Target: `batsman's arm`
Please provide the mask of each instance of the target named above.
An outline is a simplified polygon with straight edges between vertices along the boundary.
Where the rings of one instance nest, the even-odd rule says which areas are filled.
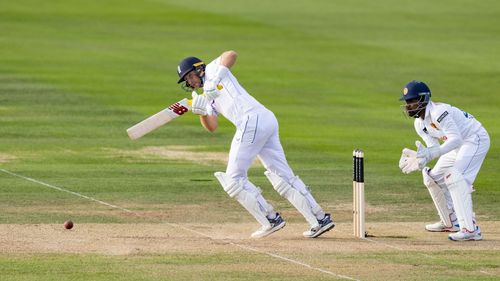
[[[218,127],[218,116],[216,115],[207,115],[201,116],[200,114],[200,121],[202,125],[207,131],[212,132],[216,131],[216,130]],[[218,90],[222,90],[223,88],[222,84],[218,84],[217,87]]]
[[[214,132],[218,127],[218,116],[216,115],[208,115],[204,116],[200,116],[200,121],[202,125],[206,130],[210,132]]]
[[[229,70],[236,62],[237,56],[238,56],[236,52],[232,50],[228,50],[230,51],[225,51],[220,57],[220,64],[228,68]]]

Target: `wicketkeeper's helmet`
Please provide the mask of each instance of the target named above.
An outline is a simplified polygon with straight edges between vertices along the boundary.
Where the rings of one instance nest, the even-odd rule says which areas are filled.
[[[405,101],[417,98],[419,98],[419,102],[426,103],[430,100],[431,94],[431,92],[428,86],[423,82],[415,80],[413,80],[407,84],[403,90],[403,94],[400,99],[401,101]]]
[[[425,109],[430,100],[431,92],[428,86],[424,82],[413,80],[407,84],[403,90],[403,94],[400,99],[402,101],[407,101],[417,99],[418,107],[414,109],[410,110],[404,105],[403,106],[407,114],[411,117],[418,118]]]
[[[206,66],[204,62],[198,58],[194,57],[187,57],[180,62],[177,68],[177,70],[179,77],[178,83],[182,83],[183,82],[186,75],[190,72],[194,70],[200,78],[204,76],[205,66]]]

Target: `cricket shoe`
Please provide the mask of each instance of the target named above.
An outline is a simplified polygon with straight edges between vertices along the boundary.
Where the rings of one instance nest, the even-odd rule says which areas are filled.
[[[270,224],[269,226],[263,226],[258,230],[251,234],[252,239],[253,238],[261,238],[269,235],[283,228],[286,224],[286,223],[280,215],[279,213],[276,213],[276,217],[273,219],[269,219],[268,217],[268,220]]]
[[[456,232],[460,230],[460,228],[458,224],[454,224],[450,227],[446,226],[442,221],[437,222],[432,224],[427,224],[425,227],[426,230],[432,232]]]
[[[324,218],[320,220],[318,220],[318,226],[314,227],[309,230],[304,232],[302,236],[309,238],[315,238],[326,232],[330,230],[335,226],[334,222],[331,218],[331,214],[325,214]]]
[[[465,229],[463,229],[455,233],[450,234],[448,235],[448,239],[454,241],[477,241],[482,240],[482,235],[479,226],[476,226],[476,227],[475,231],[471,232]]]

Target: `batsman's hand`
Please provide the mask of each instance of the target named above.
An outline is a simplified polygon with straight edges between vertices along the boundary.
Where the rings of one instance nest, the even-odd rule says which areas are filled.
[[[207,114],[207,103],[208,103],[207,99],[205,95],[198,95],[194,90],[192,93],[192,105],[191,110],[194,114],[202,116],[206,116]]]
[[[427,163],[440,156],[441,155],[440,148],[439,146],[425,147],[420,141],[416,141],[415,143],[417,147],[417,153],[416,157],[418,161],[418,163],[419,169],[423,169],[426,165]]]
[[[220,85],[219,87],[218,81],[214,80],[209,80],[204,83],[203,88],[204,93],[208,100],[209,101],[211,101],[215,99],[221,95],[219,94],[221,94],[219,90],[221,87]]]
[[[416,151],[406,148],[404,148],[399,162],[399,167],[404,174],[409,174],[420,169],[419,168],[417,157],[416,158],[417,153]]]

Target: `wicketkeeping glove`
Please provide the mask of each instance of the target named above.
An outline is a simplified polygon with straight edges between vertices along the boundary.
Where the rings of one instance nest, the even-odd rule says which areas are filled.
[[[194,114],[204,116],[208,115],[207,114],[207,99],[205,95],[198,95],[194,90],[192,93],[192,105],[191,110]]]
[[[404,148],[399,162],[399,167],[404,174],[408,174],[415,171],[419,170],[418,161],[416,157],[417,153],[416,151],[406,148]]]
[[[440,146],[425,147],[420,141],[416,141],[415,143],[417,147],[417,153],[416,157],[418,160],[418,165],[420,169],[423,169],[426,165],[427,163],[440,156],[441,156]]]

